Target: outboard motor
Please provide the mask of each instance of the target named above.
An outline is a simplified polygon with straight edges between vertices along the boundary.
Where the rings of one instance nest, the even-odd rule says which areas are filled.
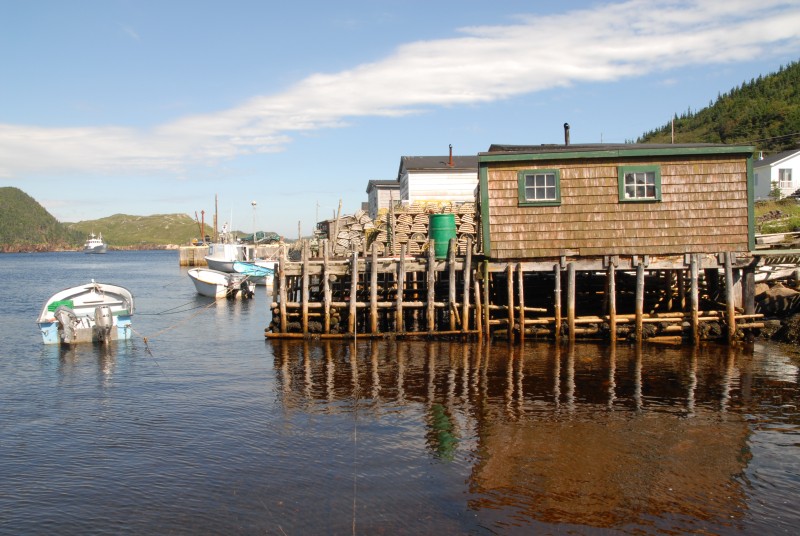
[[[250,299],[254,297],[254,286],[251,282],[247,280],[243,280],[240,285],[240,291],[244,299]]]
[[[94,340],[105,343],[112,339],[113,317],[110,307],[106,306],[99,306],[95,308]]]
[[[59,323],[58,328],[60,338],[62,343],[69,344],[75,342],[76,336],[76,327],[78,320],[73,310],[66,306],[60,305],[54,312],[54,316]]]

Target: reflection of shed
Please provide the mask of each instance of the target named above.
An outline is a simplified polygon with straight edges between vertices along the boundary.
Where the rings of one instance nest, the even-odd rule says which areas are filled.
[[[752,147],[704,144],[662,145],[603,145],[517,146],[492,145],[489,151],[479,155],[481,190],[481,215],[484,253],[494,259],[530,259],[568,255],[591,256],[614,255],[681,255],[690,253],[748,252],[753,242],[752,193],[750,180]]]

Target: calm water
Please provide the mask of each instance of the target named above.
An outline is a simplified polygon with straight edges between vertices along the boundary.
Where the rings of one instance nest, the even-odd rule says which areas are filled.
[[[760,534],[794,533],[800,525],[800,428],[798,359],[782,347],[758,344],[751,348],[704,346],[697,350],[651,347],[530,344],[525,346],[401,342],[313,343],[264,341],[263,330],[270,320],[262,287],[254,302],[214,302],[197,296],[175,252],[112,252],[102,257],[77,253],[0,255],[0,534],[612,534],[675,533]],[[48,295],[92,278],[129,287],[137,299],[134,340],[106,348],[87,346],[68,351],[43,346],[34,320]]]

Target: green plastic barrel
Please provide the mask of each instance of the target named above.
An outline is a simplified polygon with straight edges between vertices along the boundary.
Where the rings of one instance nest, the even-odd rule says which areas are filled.
[[[449,214],[429,214],[429,238],[435,241],[435,257],[439,259],[447,258],[449,243],[450,239],[456,238],[456,234],[455,215],[451,213]]]

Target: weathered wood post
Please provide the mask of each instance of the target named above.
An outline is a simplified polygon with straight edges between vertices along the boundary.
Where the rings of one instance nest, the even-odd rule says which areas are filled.
[[[490,275],[488,261],[484,260],[483,265],[483,302],[484,324],[484,328],[487,339],[491,339],[490,314],[490,289],[489,287],[490,283],[489,279]]]
[[[398,264],[397,285],[396,305],[395,316],[395,329],[397,333],[403,333],[405,330],[403,316],[403,301],[405,277],[406,276],[405,269],[406,243],[400,244],[400,259]]]
[[[357,326],[357,301],[358,279],[358,252],[354,250],[351,260],[351,270],[350,299],[349,308],[348,331],[349,333],[356,334]]]
[[[466,254],[463,267],[463,280],[462,303],[462,332],[468,331],[470,326],[470,289],[472,270],[472,247],[471,238],[467,238]]]
[[[477,278],[477,270],[476,275],[474,287],[475,309],[475,327],[478,333],[479,341],[481,341],[483,336],[483,329],[482,320],[483,316],[482,312],[481,299],[480,284]]]
[[[644,288],[644,266],[641,260],[639,260],[636,269],[635,311],[635,333],[636,341],[641,341],[643,333]]]
[[[286,305],[288,298],[288,294],[286,284],[286,265],[287,261],[286,254],[286,245],[280,245],[279,264],[279,272],[278,276],[279,280],[280,298],[279,306],[280,310],[280,333],[287,333],[287,309]]]
[[[561,324],[562,320],[561,309],[561,270],[559,264],[554,264],[554,316],[555,338],[558,342],[561,334]]]
[[[436,263],[435,252],[435,240],[430,239],[427,260],[427,303],[426,324],[428,332],[435,332],[435,267]]]
[[[613,344],[617,339],[617,328],[616,305],[615,265],[610,260],[607,269],[607,282],[608,304],[609,327],[610,331],[610,340]]]
[[[448,253],[448,282],[449,286],[448,299],[448,307],[449,327],[450,331],[456,331],[456,315],[457,311],[456,298],[456,264],[455,260],[456,256],[457,242],[455,238],[451,238],[449,242]]]
[[[690,295],[691,317],[691,323],[693,341],[696,345],[699,341],[699,283],[699,270],[697,254],[692,254],[690,264]]]
[[[568,334],[570,342],[575,340],[575,313],[576,291],[576,277],[575,264],[571,262],[567,264],[567,312]]]
[[[514,342],[514,266],[509,262],[506,267],[507,291],[507,317],[508,319],[507,334],[509,342]]]
[[[370,333],[378,333],[378,317],[377,298],[378,276],[378,264],[377,243],[373,242],[371,254],[370,277]]]
[[[307,241],[304,241],[302,247],[302,277],[301,308],[301,315],[302,333],[306,336],[308,333],[308,322],[309,300],[310,296],[309,289],[309,246]]]
[[[725,282],[726,294],[727,315],[728,333],[728,344],[734,343],[736,331],[735,306],[734,283],[734,277],[732,267],[732,261],[730,252],[724,252],[724,259]]]
[[[323,294],[323,320],[324,324],[323,329],[324,334],[330,333],[330,325],[331,317],[330,315],[332,294],[330,284],[329,261],[330,247],[330,243],[327,239],[323,245],[323,270],[322,274]]]
[[[520,328],[519,333],[520,342],[524,342],[525,336],[525,310],[524,287],[524,276],[523,267],[520,262],[517,266],[518,296],[519,307],[518,316],[519,320],[518,320]]]

